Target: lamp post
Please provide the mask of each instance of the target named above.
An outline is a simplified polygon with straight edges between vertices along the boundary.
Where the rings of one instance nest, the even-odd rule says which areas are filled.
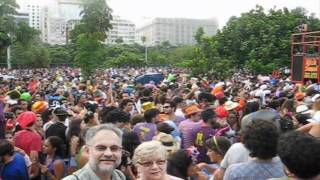
[[[147,52],[148,54],[148,50],[147,47],[148,49],[146,42],[146,38],[147,37],[143,36],[142,35],[141,40],[145,46],[145,61],[147,65],[148,59],[148,55]]]
[[[10,44],[7,48],[7,68],[10,69],[11,69],[11,46]],[[10,35],[8,32],[8,36],[10,39]]]
[[[7,51],[7,68],[10,69],[11,69],[11,46],[8,46]]]
[[[145,60],[147,64],[148,62],[148,48],[146,44],[145,45]]]

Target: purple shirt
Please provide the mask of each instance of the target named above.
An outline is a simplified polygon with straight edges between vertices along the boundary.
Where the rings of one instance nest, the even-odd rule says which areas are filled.
[[[153,123],[149,123],[143,122],[145,123],[139,123],[134,126],[133,130],[138,136],[140,140],[140,142],[151,141],[152,139],[156,134],[157,128],[155,124]]]
[[[5,127],[6,123],[4,113],[4,106],[6,106],[2,103],[0,103],[0,139],[4,139],[5,137]]]
[[[177,125],[175,126],[179,126],[180,123],[185,120],[185,118],[181,116],[177,116],[176,114],[176,119],[172,121]]]
[[[196,122],[192,121],[189,119],[182,121],[179,125],[179,129],[181,134],[182,142],[182,148],[185,149],[186,149],[192,145],[192,140],[189,134],[191,130],[195,125],[200,123],[201,122]]]
[[[197,124],[191,129],[189,133],[190,138],[192,141],[192,145],[196,147],[200,153],[198,157],[198,162],[205,162],[209,163],[210,162],[208,157],[206,154],[205,141],[212,137],[215,134],[216,130],[212,129],[212,127],[207,126],[202,120],[201,122]]]

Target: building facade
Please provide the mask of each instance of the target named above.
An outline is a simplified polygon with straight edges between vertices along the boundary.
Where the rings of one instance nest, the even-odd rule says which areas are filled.
[[[60,16],[60,18],[64,19],[66,22],[70,20],[79,20],[81,19],[81,15],[80,14],[83,8],[82,9],[82,4],[81,0],[57,0],[59,14]]]
[[[21,8],[17,9],[18,14],[18,18],[22,18],[26,19],[26,15],[28,15],[28,22],[29,26],[34,28],[38,30],[41,30],[41,6],[33,3],[28,3],[28,1],[17,1],[20,3],[18,3],[20,7]]]
[[[146,45],[151,46],[159,45],[163,42],[168,42],[172,45],[177,46],[182,45],[195,44],[196,42],[194,36],[199,28],[201,27],[204,29],[205,35],[210,36],[214,35],[218,28],[218,24],[216,19],[197,19],[175,18],[155,18],[150,22],[136,31],[136,42],[140,44],[144,44],[141,40],[142,36],[146,38]]]
[[[18,11],[17,14],[13,15],[14,19],[15,17],[15,21],[18,25],[18,23],[24,22],[28,24],[29,24],[29,13],[27,12]]]
[[[119,16],[113,16],[113,20],[111,21],[112,27],[107,34],[107,36],[106,43],[110,43],[112,44],[116,43],[120,41],[125,44],[133,44],[135,41],[135,24],[128,20],[124,19]]]

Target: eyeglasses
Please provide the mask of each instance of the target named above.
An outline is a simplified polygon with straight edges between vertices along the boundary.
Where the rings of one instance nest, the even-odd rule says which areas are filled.
[[[163,108],[171,108],[171,106],[163,106]]]
[[[150,167],[155,163],[159,166],[161,166],[165,164],[166,162],[166,160],[156,160],[158,161],[153,161],[139,162],[138,163],[144,167]]]
[[[117,153],[122,152],[123,148],[120,146],[115,145],[108,147],[109,146],[99,145],[94,146],[92,145],[86,145],[89,146],[94,147],[95,150],[100,152],[104,152],[109,148],[112,153]]]

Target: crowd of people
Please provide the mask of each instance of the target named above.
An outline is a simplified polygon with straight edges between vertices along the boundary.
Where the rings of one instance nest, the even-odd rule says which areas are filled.
[[[186,69],[135,69],[131,68],[99,70],[90,78],[84,80],[79,69],[69,68],[55,68],[52,69],[16,70],[0,69],[0,180],[61,179],[70,180],[230,180],[249,180],[320,179],[320,84],[307,81],[303,84],[291,82],[288,76],[254,76],[244,71],[236,73],[230,79],[221,79],[205,74],[192,76]],[[161,74],[165,79],[157,83],[151,79],[146,83],[136,82],[134,77],[151,72]]]

